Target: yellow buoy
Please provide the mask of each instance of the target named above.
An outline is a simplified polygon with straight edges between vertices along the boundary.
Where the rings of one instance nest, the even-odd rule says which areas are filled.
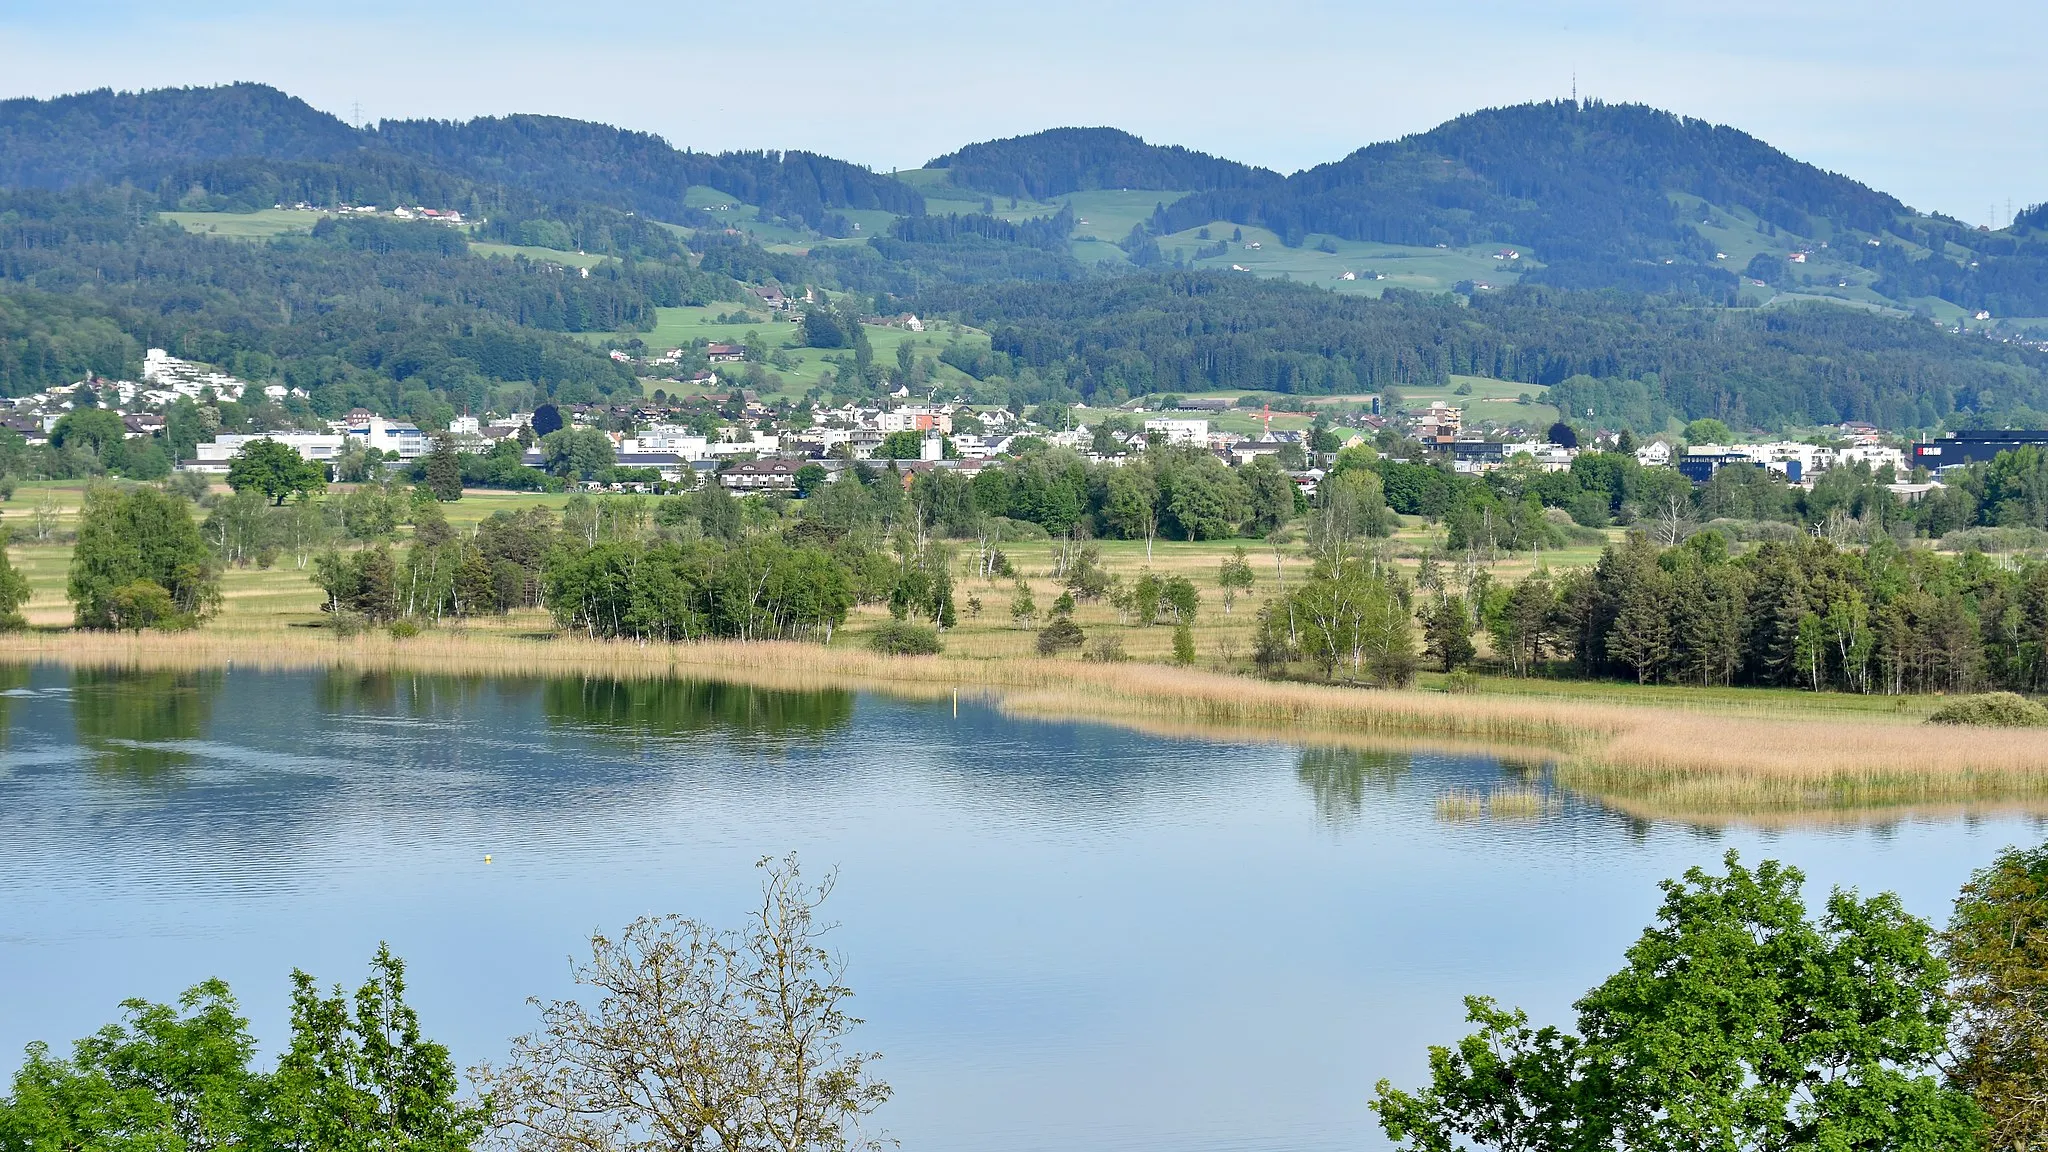
[[[492,854],[486,854],[483,861],[487,864],[491,864],[493,860]]]

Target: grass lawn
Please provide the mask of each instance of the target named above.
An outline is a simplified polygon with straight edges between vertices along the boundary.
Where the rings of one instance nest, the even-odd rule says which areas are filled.
[[[510,259],[515,256],[524,256],[531,261],[550,263],[570,267],[591,268],[602,264],[612,258],[599,254],[590,254],[537,247],[473,241],[469,245],[471,251],[479,255]]]
[[[161,212],[162,218],[176,223],[191,232],[237,239],[267,239],[290,233],[309,233],[316,222],[332,213],[283,209],[264,209],[251,213],[213,212]]]

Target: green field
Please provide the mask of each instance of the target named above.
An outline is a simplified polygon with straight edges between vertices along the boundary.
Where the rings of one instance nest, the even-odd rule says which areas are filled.
[[[214,212],[161,212],[160,216],[192,232],[228,238],[249,240],[268,239],[281,235],[309,233],[318,220],[333,214],[315,211],[265,209],[250,213]]]
[[[722,302],[714,305],[659,308],[656,327],[650,332],[582,334],[592,342],[636,338],[656,353],[701,339],[710,342],[743,344],[749,332],[759,332],[771,348],[781,346],[796,363],[792,369],[779,369],[764,364],[764,369],[783,379],[782,394],[799,395],[820,381],[831,356],[851,357],[850,349],[826,350],[801,347],[801,326],[782,319],[771,319],[767,308],[744,309],[740,304]],[[877,363],[894,365],[897,346],[909,341],[918,357],[934,357],[952,342],[987,345],[987,333],[948,322],[933,322],[923,334],[892,326],[872,325],[864,326]],[[952,386],[964,384],[970,379],[951,366],[937,363],[934,382]],[[721,323],[717,317],[747,310],[751,323]],[[721,365],[718,370],[728,372],[735,366]]]
[[[472,241],[469,246],[472,252],[481,255],[508,259],[518,256],[523,256],[532,261],[543,262],[572,267],[589,268],[604,264],[610,257],[599,254],[591,254],[536,247]]]
[[[1480,377],[1452,376],[1445,386],[1400,386],[1398,390],[1403,398],[1403,407],[1411,411],[1426,408],[1431,402],[1440,400],[1464,409],[1464,427],[1475,430],[1489,426],[1503,429],[1519,427],[1540,435],[1559,417],[1555,408],[1543,403],[1519,404],[1519,397],[1525,394],[1533,398],[1542,395],[1543,389],[1536,385]],[[1458,395],[1456,390],[1463,384],[1471,388],[1470,394]]]
[[[815,233],[763,218],[759,209],[721,191],[703,186],[692,186],[686,191],[685,204],[690,207],[705,209],[729,227],[745,233],[765,247],[781,251],[804,251],[819,239]]]

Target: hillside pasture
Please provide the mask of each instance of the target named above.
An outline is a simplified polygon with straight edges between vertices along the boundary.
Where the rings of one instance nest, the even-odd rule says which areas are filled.
[[[286,209],[264,209],[248,213],[224,212],[160,212],[160,218],[179,225],[189,232],[240,240],[266,240],[288,234],[309,234],[317,221],[333,214],[327,212]]]

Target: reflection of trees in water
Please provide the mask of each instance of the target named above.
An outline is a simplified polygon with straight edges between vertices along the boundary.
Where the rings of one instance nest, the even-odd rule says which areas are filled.
[[[1390,794],[1410,769],[1412,759],[1407,753],[1333,748],[1306,748],[1301,753],[1296,776],[1312,793],[1319,818],[1329,823],[1344,823],[1356,818],[1361,810],[1368,787]]]
[[[550,722],[577,724],[624,734],[664,736],[710,732],[807,738],[819,738],[848,726],[854,713],[854,694],[841,691],[800,692],[762,689],[744,685],[704,681],[573,679],[548,680],[543,687],[543,709]]]
[[[318,680],[318,700],[323,713],[362,712],[420,718],[446,714],[464,704],[472,703],[494,687],[510,687],[522,693],[530,689],[530,681],[503,680],[481,675],[466,676],[370,670],[351,671],[325,670]]]
[[[190,764],[195,759],[189,751],[163,745],[205,737],[223,677],[219,671],[153,671],[80,668],[72,673],[72,715],[80,743],[93,753],[95,765],[105,771],[136,775],[148,775]]]
[[[29,665],[0,665],[0,747],[6,747],[12,731],[12,713],[13,699],[3,693],[30,687],[32,670]]]

